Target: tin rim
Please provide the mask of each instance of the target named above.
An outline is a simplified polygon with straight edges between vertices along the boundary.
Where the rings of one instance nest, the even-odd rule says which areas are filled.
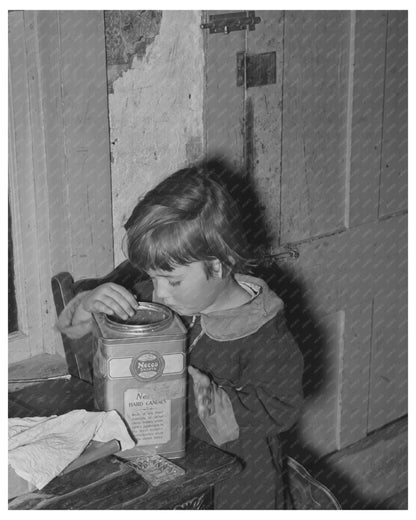
[[[145,334],[151,332],[159,331],[164,329],[170,325],[173,319],[173,313],[171,309],[163,305],[158,303],[142,302],[138,302],[139,307],[134,316],[133,316],[128,320],[134,320],[135,316],[144,311],[160,314],[161,318],[150,323],[139,324],[129,323],[125,323],[115,320],[112,316],[104,315],[104,319],[105,323],[108,328],[118,332],[122,332],[124,334]]]

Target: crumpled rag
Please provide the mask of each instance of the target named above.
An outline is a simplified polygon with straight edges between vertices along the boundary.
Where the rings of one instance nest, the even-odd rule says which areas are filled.
[[[122,450],[133,448],[135,444],[130,436],[124,423],[116,411],[102,412],[89,412],[85,410],[75,410],[59,416],[42,417],[10,418],[8,424],[9,446],[9,463],[17,474],[34,485],[37,489],[41,489],[64,470],[69,464],[79,457],[91,440],[105,442],[116,439],[120,442]]]

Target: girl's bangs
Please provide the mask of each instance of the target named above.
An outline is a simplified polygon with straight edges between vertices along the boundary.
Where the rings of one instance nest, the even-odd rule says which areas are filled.
[[[177,265],[186,265],[193,262],[202,260],[198,254],[201,249],[196,225],[191,221],[184,221],[165,225],[151,230],[143,235],[137,246],[136,258],[139,265],[144,271],[153,270],[172,271]]]

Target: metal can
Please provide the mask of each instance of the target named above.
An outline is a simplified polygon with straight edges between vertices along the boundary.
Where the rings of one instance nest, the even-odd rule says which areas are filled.
[[[156,303],[139,302],[139,307],[134,316],[126,320],[100,313],[93,314],[94,360],[93,365],[95,406],[99,410],[117,410],[123,418],[138,446],[168,458],[178,458],[184,456],[185,450],[186,376],[186,330],[180,319],[166,306]]]

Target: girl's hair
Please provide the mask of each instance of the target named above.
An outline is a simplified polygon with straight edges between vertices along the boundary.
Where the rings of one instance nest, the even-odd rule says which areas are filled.
[[[171,175],[150,191],[138,202],[125,226],[127,233],[127,254],[131,264],[144,271],[153,270],[171,271],[178,265],[186,265],[196,261],[203,261],[207,278],[212,276],[211,260],[219,259],[225,272],[244,272],[250,264],[245,236],[241,228],[242,218],[235,202],[219,179],[219,172],[205,164],[182,169]]]

